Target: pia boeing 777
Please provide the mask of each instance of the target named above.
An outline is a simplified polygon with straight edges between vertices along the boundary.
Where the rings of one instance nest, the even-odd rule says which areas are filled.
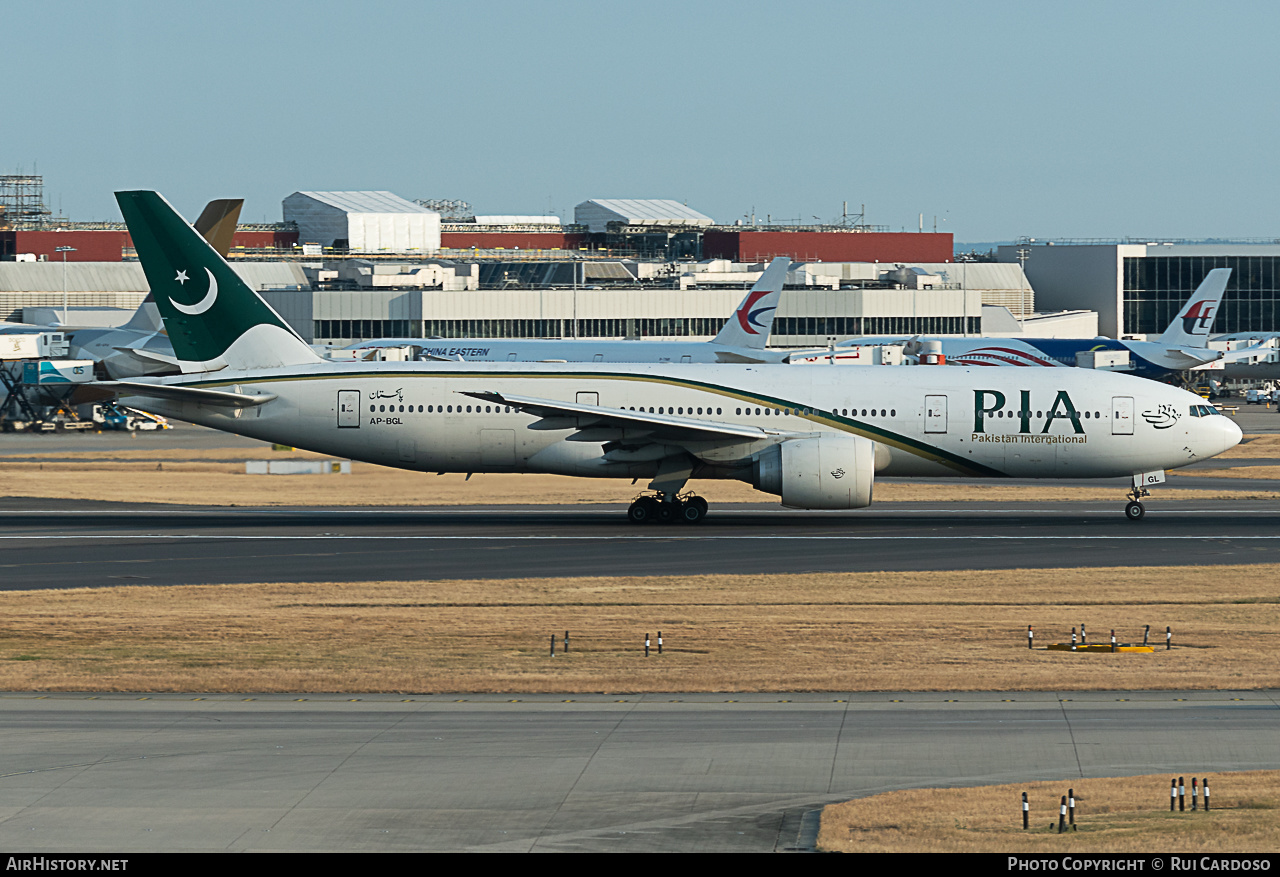
[[[780,497],[785,507],[852,510],[870,505],[875,475],[1133,479],[1127,517],[1141,519],[1146,485],[1163,481],[1164,471],[1211,457],[1237,444],[1242,434],[1232,421],[1184,390],[1123,375],[1068,370],[867,367],[851,382],[848,370],[761,365],[596,364],[416,362],[335,363],[321,359],[156,192],[116,193],[184,375],[103,384],[152,411],[222,430],[367,462],[426,472],[529,472],[649,480],[650,491],[628,507],[631,521],[703,519],[707,501],[684,491],[690,479],[737,479]]]

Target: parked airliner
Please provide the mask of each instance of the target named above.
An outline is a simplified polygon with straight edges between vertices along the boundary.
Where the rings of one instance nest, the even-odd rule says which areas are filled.
[[[1162,335],[1151,341],[1116,340],[1102,337],[1091,339],[1039,339],[931,336],[846,339],[835,344],[835,364],[860,364],[854,350],[841,355],[842,349],[889,343],[907,343],[913,353],[927,342],[934,342],[949,364],[971,366],[1073,367],[1078,364],[1078,354],[1105,351],[1128,352],[1128,362],[1118,369],[1148,378],[1165,379],[1184,371],[1222,359],[1224,352],[1207,348],[1207,341],[1232,269],[1212,269],[1207,275]],[[788,358],[788,362],[800,364],[829,364],[832,360],[832,350],[794,352]]]
[[[1237,444],[1242,434],[1232,421],[1184,390],[1127,376],[1074,370],[867,367],[854,382],[846,370],[751,364],[712,365],[417,362],[336,363],[321,359],[156,192],[131,190],[116,194],[184,373],[180,376],[103,383],[149,411],[247,436],[368,462],[427,472],[530,472],[649,480],[650,491],[628,507],[631,520],[702,520],[707,501],[684,491],[689,479],[741,479],[799,509],[854,509],[870,505],[875,475],[1133,479],[1127,517],[1141,519],[1146,485],[1164,480],[1164,471],[1211,457]]]
[[[410,347],[419,351],[418,358],[478,362],[511,362],[550,361],[573,362],[736,363],[781,362],[787,354],[765,349],[769,337],[790,262],[788,258],[777,258],[772,261],[714,338],[710,342],[684,341],[478,338],[451,339],[385,338],[357,342],[346,349],[367,350],[395,347]]]

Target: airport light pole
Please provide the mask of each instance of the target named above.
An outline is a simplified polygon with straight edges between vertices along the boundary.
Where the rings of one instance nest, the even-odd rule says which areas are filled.
[[[1035,238],[1030,238],[1027,242],[1020,245],[1016,251],[1021,271],[1019,294],[1021,315],[1021,320],[1025,320],[1027,316],[1027,303],[1024,291],[1027,285],[1025,274],[1025,265],[1028,258],[1031,254],[1030,243],[1034,243]]]
[[[62,323],[65,328],[68,318],[68,298],[66,278],[66,273],[67,253],[76,251],[76,248],[69,246],[57,246],[54,251],[62,253],[63,259],[64,269],[62,273],[63,287],[63,296],[64,302]]]

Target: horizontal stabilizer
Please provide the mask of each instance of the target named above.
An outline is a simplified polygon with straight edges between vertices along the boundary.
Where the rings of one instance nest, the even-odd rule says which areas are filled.
[[[1191,368],[1215,361],[1223,357],[1223,352],[1206,348],[1183,348],[1171,348],[1165,351],[1163,357],[1166,361],[1159,364],[1180,370]]]
[[[716,361],[722,363],[745,364],[758,364],[772,361],[759,357],[755,357],[722,350],[716,352]]]
[[[145,361],[157,362],[179,368],[180,363],[176,356],[141,347],[118,346],[113,349],[121,353],[134,356]]]
[[[275,394],[248,394],[175,385],[149,383],[134,381],[95,382],[92,386],[114,391],[119,396],[146,396],[182,402],[188,402],[218,407],[243,408],[258,406],[277,398]]]

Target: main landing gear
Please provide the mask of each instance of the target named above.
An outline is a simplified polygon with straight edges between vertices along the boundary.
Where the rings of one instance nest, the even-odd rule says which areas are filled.
[[[628,518],[633,523],[640,524],[654,522],[699,524],[705,517],[708,510],[708,503],[702,497],[690,494],[680,497],[673,494],[658,493],[657,495],[643,495],[634,500],[628,509]]]

